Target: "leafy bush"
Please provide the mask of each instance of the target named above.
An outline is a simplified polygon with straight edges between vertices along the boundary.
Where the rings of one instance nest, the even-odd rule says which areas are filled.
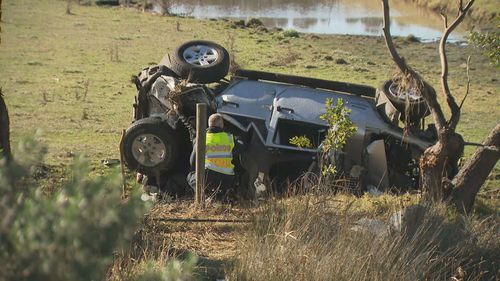
[[[336,104],[333,103],[333,99],[326,99],[326,110],[325,114],[321,115],[320,118],[326,121],[329,127],[324,142],[323,140],[322,149],[323,153],[327,156],[331,155],[336,151],[342,150],[348,138],[352,136],[356,131],[356,127],[349,117],[351,110],[345,107],[343,100],[339,97]],[[324,163],[322,170],[323,174],[336,174],[336,168],[334,164],[330,163]]]
[[[91,179],[87,176],[90,171],[88,163],[81,159],[74,162],[72,169],[72,175],[63,188],[50,195],[45,195],[35,184],[31,176],[41,162],[45,150],[36,142],[29,140],[21,142],[14,161],[8,164],[4,161],[0,164],[0,215],[1,221],[0,238],[0,276],[8,280],[103,280],[108,266],[113,261],[113,253],[122,247],[132,235],[139,218],[145,211],[144,202],[132,198],[126,202],[121,201],[120,177],[116,172],[110,176]]]
[[[263,25],[262,21],[256,18],[251,18],[246,24],[247,27],[250,27],[255,28],[260,26],[264,26]]]
[[[476,31],[471,31],[469,35],[469,42],[482,50],[484,55],[490,60],[491,64],[498,66],[500,65],[500,15],[497,15],[495,20],[497,21],[496,25],[497,29],[492,31],[483,33]]]
[[[291,144],[301,148],[312,148],[313,146],[310,139],[306,136],[305,135],[303,136],[295,136],[290,139],[289,142]]]
[[[282,33],[283,37],[290,37],[297,38],[299,37],[299,33],[296,30],[290,29],[288,30],[287,30]]]

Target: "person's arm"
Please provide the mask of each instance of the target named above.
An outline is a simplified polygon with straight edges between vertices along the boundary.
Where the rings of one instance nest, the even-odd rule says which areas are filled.
[[[234,142],[233,155],[238,155],[245,151],[246,149],[247,148],[245,143],[242,138],[238,137],[239,136],[234,136]]]

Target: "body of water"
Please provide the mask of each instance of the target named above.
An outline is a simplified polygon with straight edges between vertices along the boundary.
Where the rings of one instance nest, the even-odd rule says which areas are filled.
[[[382,36],[383,16],[381,0],[325,0],[319,1],[305,0],[173,0],[170,12],[198,18],[218,18],[241,19],[258,18],[268,27],[279,27],[285,29],[294,29],[300,32],[327,34],[344,34]],[[425,41],[438,39],[442,34],[443,23],[439,15],[408,2],[401,0],[391,2],[391,31],[394,36],[406,36],[411,34]],[[459,40],[463,39],[465,32],[460,30],[451,35],[450,40]]]

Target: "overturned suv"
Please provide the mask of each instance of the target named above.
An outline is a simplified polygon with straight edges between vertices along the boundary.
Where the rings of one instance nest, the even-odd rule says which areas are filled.
[[[325,100],[332,97],[335,103],[340,97],[351,111],[350,117],[358,129],[347,142],[344,149],[330,156],[340,171],[353,182],[358,191],[374,186],[381,190],[396,187],[400,189],[417,188],[419,179],[418,160],[423,151],[436,141],[436,133],[432,124],[424,130],[423,118],[429,113],[425,103],[420,96],[398,90],[397,84],[389,80],[383,83],[379,89],[347,83],[248,70],[236,70],[230,80],[225,79],[230,65],[230,58],[227,50],[214,42],[197,40],[184,43],[161,61],[159,65],[145,68],[133,78],[138,91],[134,105],[134,121],[127,130],[123,140],[123,154],[127,167],[149,177],[151,183],[172,194],[183,194],[189,189],[185,177],[190,171],[189,158],[195,133],[196,103],[207,103],[208,115],[217,112],[222,114],[225,120],[225,129],[245,141],[247,148],[236,161],[238,175],[235,185],[240,194],[250,197],[255,196],[255,189],[266,182],[278,187],[306,172],[318,172],[319,149],[328,129],[326,122],[319,117],[325,113]],[[312,143],[314,148],[302,148],[289,143],[293,136],[306,136]]]

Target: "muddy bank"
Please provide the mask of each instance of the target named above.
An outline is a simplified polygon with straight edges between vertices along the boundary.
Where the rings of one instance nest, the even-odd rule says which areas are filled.
[[[467,25],[470,27],[474,26],[478,28],[486,30],[491,29],[495,27],[495,18],[500,17],[500,2],[497,0],[476,0],[471,9],[470,15],[466,21]],[[423,7],[430,9],[439,13],[441,11],[445,11],[445,13],[451,17],[457,13],[458,9],[457,5],[455,1],[441,0],[410,0],[413,2]],[[468,2],[464,1],[464,5]]]

